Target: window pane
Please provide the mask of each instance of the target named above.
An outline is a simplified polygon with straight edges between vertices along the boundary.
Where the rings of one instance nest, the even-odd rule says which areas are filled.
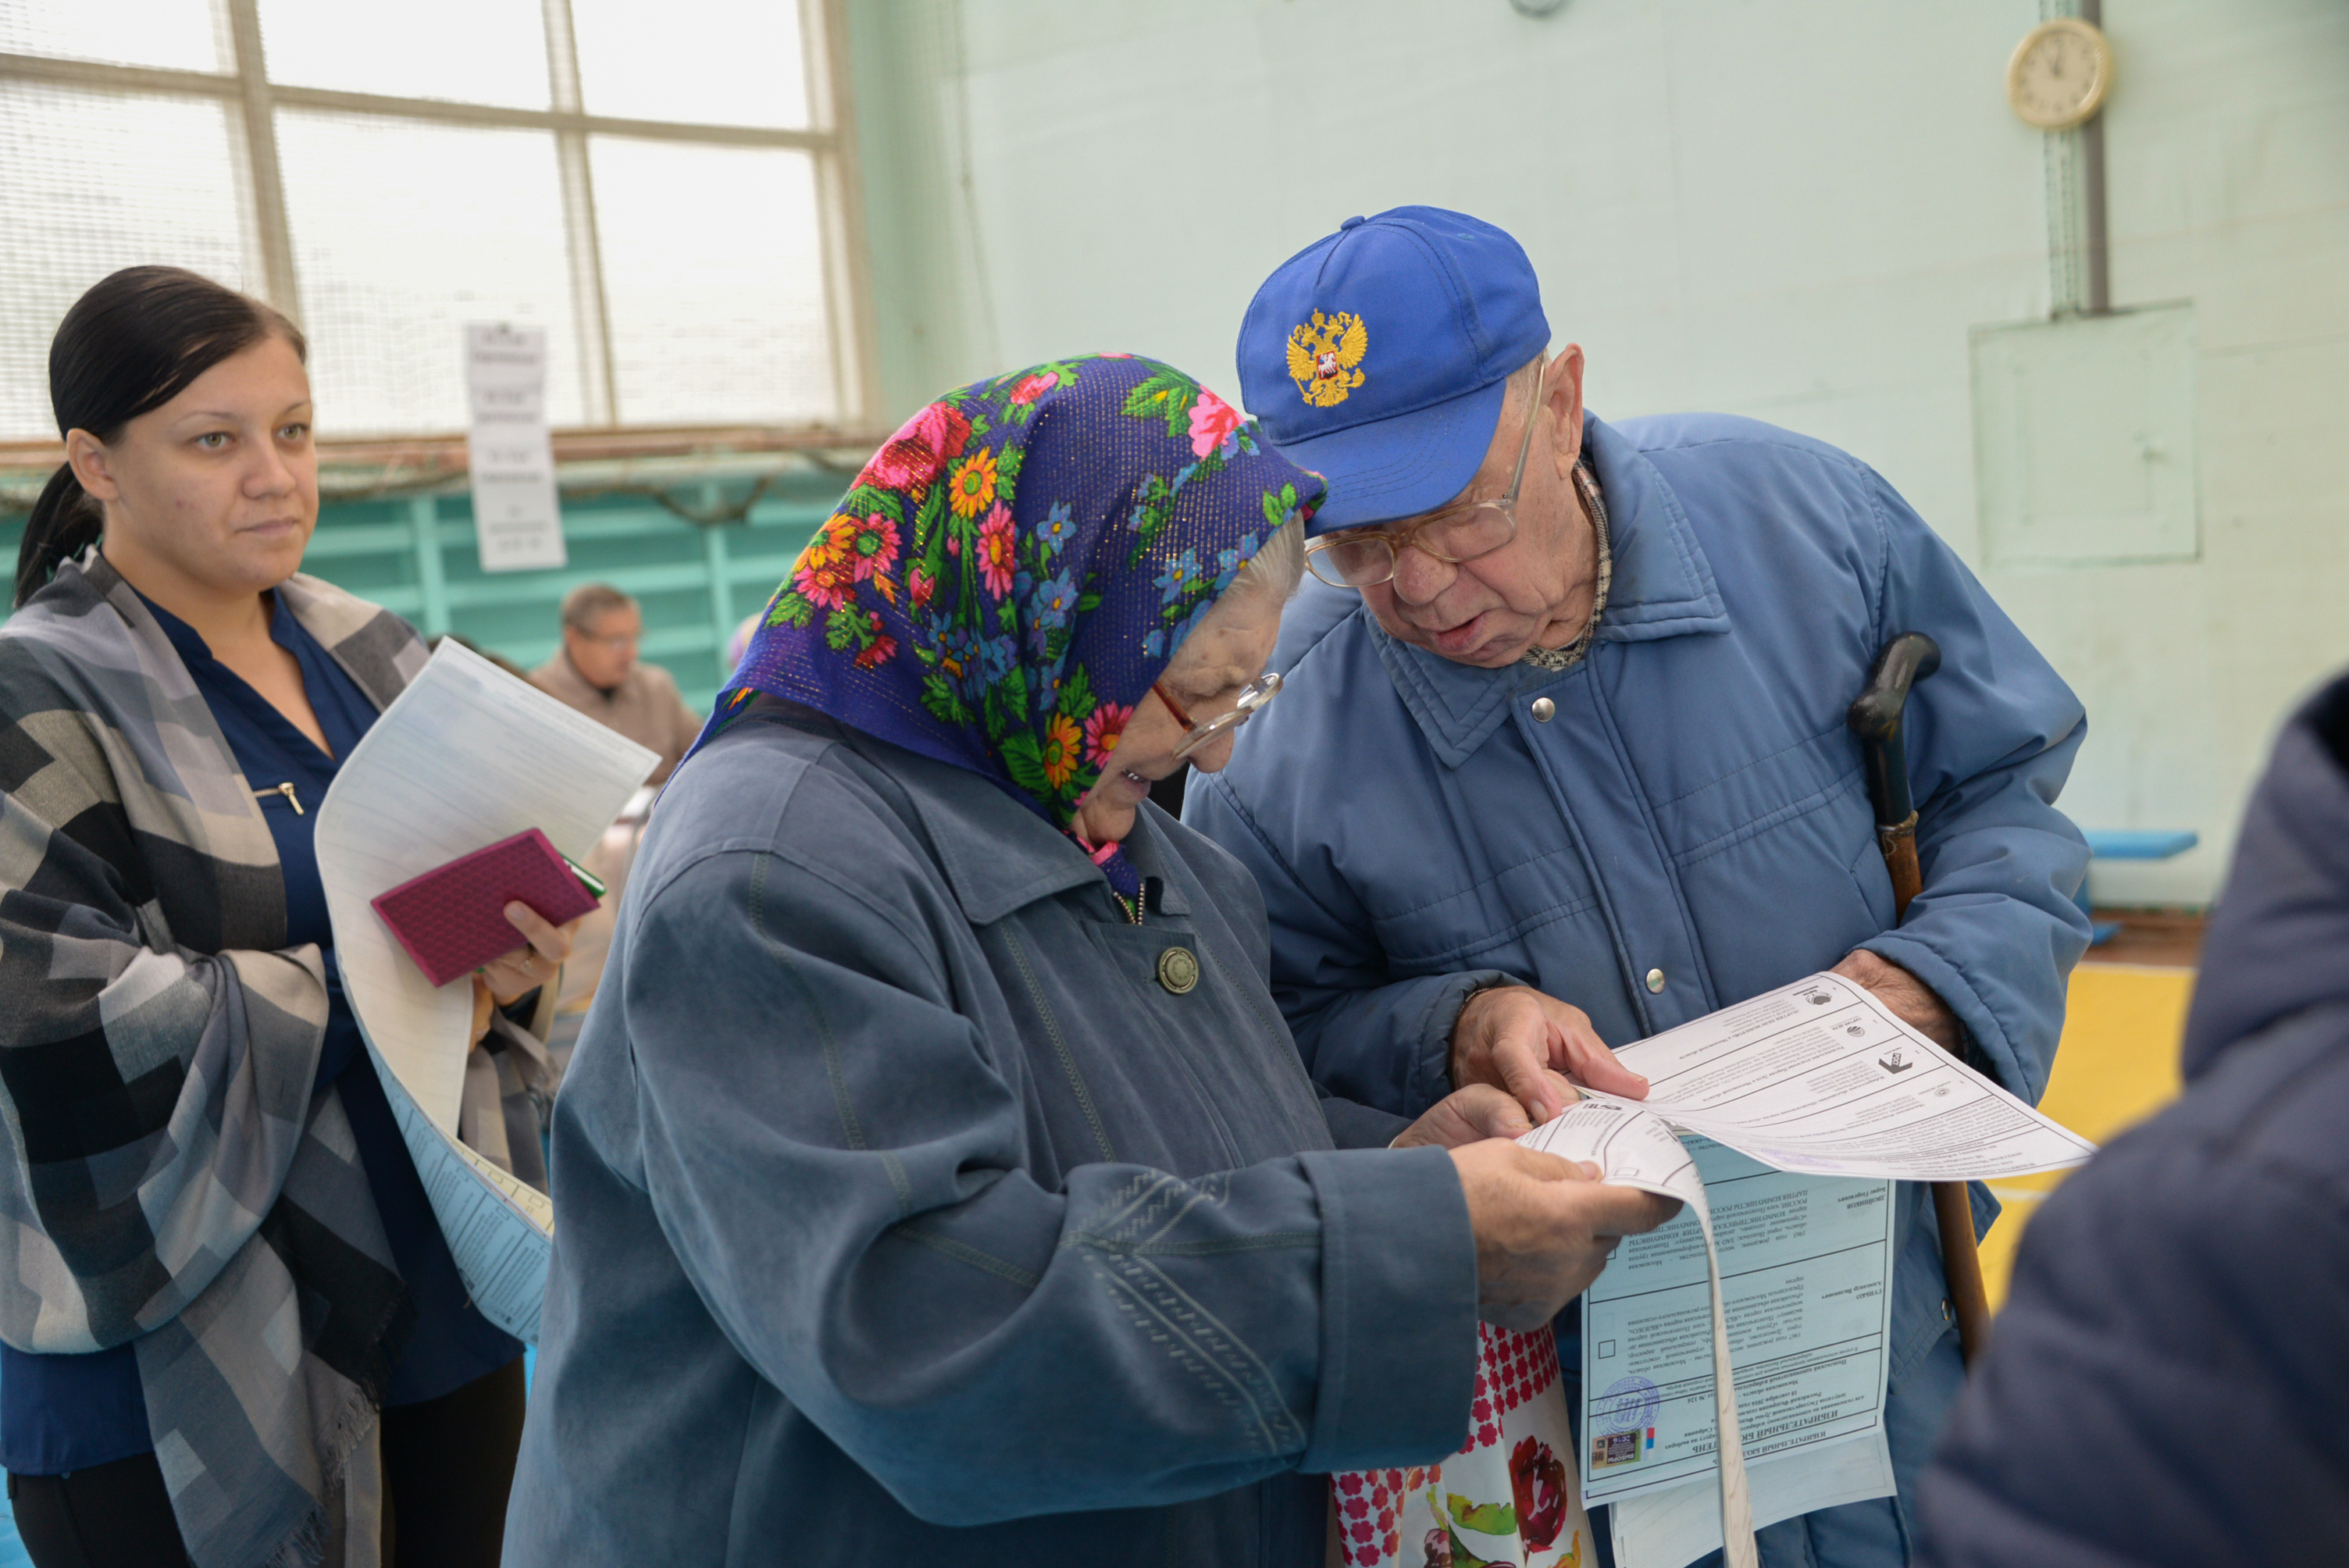
[[[540,0],[401,0],[395,5],[378,0],[259,0],[266,68],[271,80],[290,85],[537,108],[548,108],[550,98]]]
[[[5,222],[0,222],[0,274],[8,284],[0,296],[0,438],[57,436],[47,396],[47,360],[49,343],[65,312],[87,288],[119,267],[158,263],[185,266],[233,287],[259,289],[259,265],[248,264],[232,135],[222,105],[206,100],[104,95],[16,81],[0,81],[0,169],[5,176]]]
[[[397,119],[282,111],[276,132],[322,434],[462,429],[469,419],[463,378],[463,325],[498,320],[543,326],[549,331],[548,412],[555,425],[581,423],[583,404],[555,149],[548,132],[442,126]]]
[[[702,147],[597,137],[590,144],[620,417],[630,424],[820,421],[836,417],[812,164],[808,155],[792,150]]]
[[[807,114],[798,11],[795,0],[667,0],[653,13],[639,0],[571,0],[584,107],[589,113],[627,118],[789,128],[804,127]]]
[[[0,0],[0,51],[52,56],[129,65],[212,72],[233,70],[233,53],[221,15],[211,0]]]

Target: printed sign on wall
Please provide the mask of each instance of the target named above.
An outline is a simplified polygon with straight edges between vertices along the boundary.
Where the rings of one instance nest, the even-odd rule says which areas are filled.
[[[563,567],[566,561],[544,397],[547,334],[541,328],[474,324],[466,327],[468,386],[471,421],[469,436],[469,462],[481,565],[484,572]]]

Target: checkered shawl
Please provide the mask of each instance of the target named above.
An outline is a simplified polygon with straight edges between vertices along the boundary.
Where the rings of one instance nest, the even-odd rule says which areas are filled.
[[[285,889],[268,826],[200,691],[146,605],[93,548],[0,626],[0,1112],[8,1144],[0,1170],[0,1338],[26,1352],[88,1352],[134,1341],[151,1433],[180,1528],[197,1568],[316,1563],[350,1533],[348,1560],[371,1562],[374,1425],[389,1358],[414,1323],[336,1088],[311,1092],[327,1016],[322,962],[314,945],[285,951]],[[424,665],[426,652],[404,620],[299,574],[279,587],[291,611],[380,708]]]

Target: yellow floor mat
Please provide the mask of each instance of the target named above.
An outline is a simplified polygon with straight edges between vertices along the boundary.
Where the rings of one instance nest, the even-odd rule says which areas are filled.
[[[2196,971],[2117,965],[2082,965],[2071,976],[2066,1020],[2042,1110],[2072,1130],[2101,1144],[2165,1106],[2179,1092],[2178,1054]],[[2063,1180],[2063,1173],[2002,1180],[1991,1185],[2005,1209],[1982,1243],[1982,1259],[1989,1296],[1994,1310],[2004,1299],[2016,1244],[2042,1200]]]

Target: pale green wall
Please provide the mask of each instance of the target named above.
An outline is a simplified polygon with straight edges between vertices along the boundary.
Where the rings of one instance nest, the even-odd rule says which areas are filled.
[[[1464,208],[1511,229],[1540,268],[1553,327],[1589,351],[1589,400],[1603,416],[1707,407],[1761,417],[1842,445],[1886,472],[1963,556],[1978,563],[1966,331],[2045,314],[2050,301],[2042,138],[2012,117],[2001,92],[2008,52],[2040,15],[2035,0],[1576,0],[1541,22],[1477,0],[849,0],[885,394],[893,414],[955,382],[1046,356],[1112,346],[1164,356],[1233,392],[1232,341],[1242,310],[1268,270],[1348,215],[1414,201]],[[2100,898],[2203,900],[2213,891],[2247,787],[2282,714],[2321,674],[2349,661],[2349,14],[2337,0],[2107,0],[2105,20],[2119,60],[2107,122],[2116,304],[2190,299],[2197,308],[2203,558],[2186,564],[1985,572],[1986,581],[2085,697],[2093,728],[2064,804],[2087,825],[2197,828],[2207,847],[2163,868],[2098,868]]]

